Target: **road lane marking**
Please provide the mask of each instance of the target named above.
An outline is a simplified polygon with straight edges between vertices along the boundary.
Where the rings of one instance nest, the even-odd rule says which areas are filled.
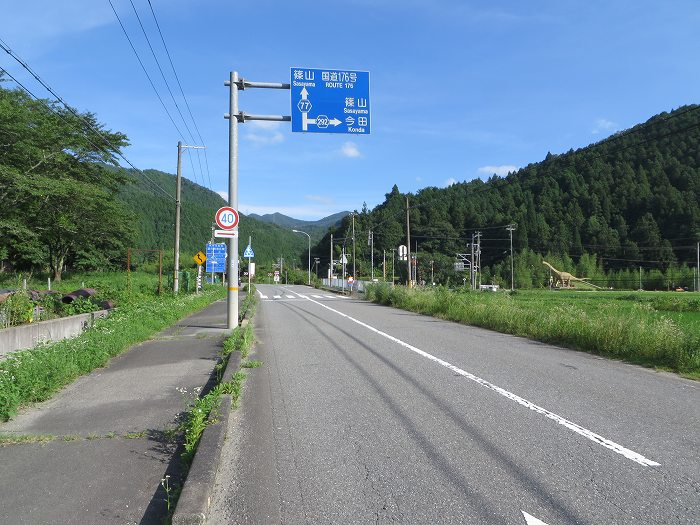
[[[268,296],[264,295],[259,289],[257,291],[260,297],[260,299],[268,299]]]
[[[281,297],[281,295],[274,295],[274,297],[273,295],[274,299],[280,299]]]
[[[297,298],[293,295],[288,295],[290,294],[286,295],[286,298],[293,299]],[[305,296],[299,296],[303,298]]]
[[[310,301],[353,322],[406,348],[417,354],[441,365],[457,374],[473,381],[521,405],[550,419],[580,435],[643,466],[660,466],[660,464],[643,456],[612,441],[527,400],[439,358],[401,340],[363,322],[313,299],[305,297]]]
[[[526,525],[547,525],[546,523],[538,519],[524,511],[521,511],[526,521]]]

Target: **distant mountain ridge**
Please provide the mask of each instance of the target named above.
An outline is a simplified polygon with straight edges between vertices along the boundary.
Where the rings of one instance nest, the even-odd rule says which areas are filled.
[[[341,223],[343,218],[352,213],[348,211],[342,211],[315,221],[310,221],[293,218],[278,212],[263,215],[255,214],[249,214],[248,217],[264,222],[273,224],[284,228],[305,230],[312,238],[312,240],[320,240],[326,232],[328,228],[337,228]]]

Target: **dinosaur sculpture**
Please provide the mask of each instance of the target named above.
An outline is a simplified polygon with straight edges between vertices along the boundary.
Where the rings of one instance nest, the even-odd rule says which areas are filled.
[[[579,278],[575,276],[568,272],[560,271],[555,268],[550,264],[546,260],[542,262],[546,266],[557,275],[559,279],[557,282],[559,287],[566,288],[572,288],[571,280],[576,281],[584,282],[588,285],[597,288],[601,288],[589,282],[588,283],[586,278]]]

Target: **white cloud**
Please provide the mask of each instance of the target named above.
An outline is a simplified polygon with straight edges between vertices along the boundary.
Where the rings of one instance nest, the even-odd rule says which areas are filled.
[[[228,202],[228,191],[224,191],[222,190],[220,191],[216,191],[217,195],[218,194]]]
[[[444,186],[447,187],[448,187],[459,182],[455,179],[453,178],[449,178],[445,181]]]
[[[341,152],[344,156],[352,158],[360,157],[361,154],[355,143],[348,141],[343,144],[341,148]]]
[[[245,131],[243,138],[261,146],[282,143],[285,138],[280,129],[280,122],[272,121],[250,121],[245,123],[244,127]]]
[[[305,199],[306,199],[310,201],[328,205],[332,204],[335,200],[331,197],[319,195],[305,195]]]
[[[595,121],[595,126],[591,133],[594,134],[598,134],[604,132],[609,132],[617,129],[618,126],[617,123],[611,121],[604,118],[600,118]]]
[[[485,166],[478,168],[477,172],[485,174],[489,176],[495,174],[499,176],[505,176],[509,173],[518,170],[518,167],[513,165],[501,165],[499,166]]]

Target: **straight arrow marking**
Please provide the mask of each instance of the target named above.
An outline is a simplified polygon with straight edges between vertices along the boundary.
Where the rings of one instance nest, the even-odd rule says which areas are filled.
[[[355,323],[366,328],[371,331],[396,343],[401,346],[446,368],[461,376],[477,383],[525,407],[550,419],[576,433],[643,466],[660,466],[660,464],[647,458],[642,455],[585,428],[496,385],[403,341],[372,326],[306,296],[306,299]]]
[[[526,525],[547,525],[546,523],[532,516],[526,512],[525,511],[521,511],[526,521]]]

